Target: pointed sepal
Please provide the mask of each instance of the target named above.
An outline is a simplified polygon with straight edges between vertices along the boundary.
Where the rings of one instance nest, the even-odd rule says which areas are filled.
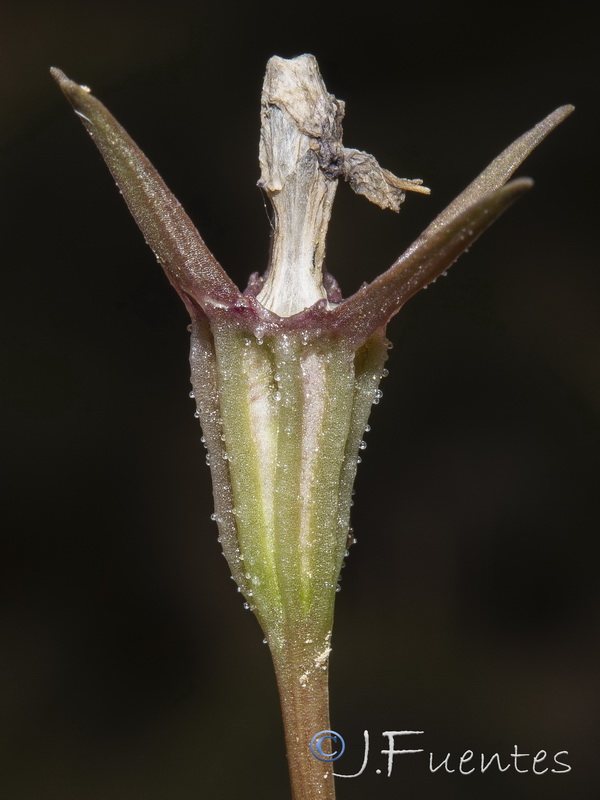
[[[557,109],[512,143],[483,170],[473,182],[444,209],[428,227],[422,236],[433,235],[445,224],[456,217],[474,203],[501,186],[506,183],[516,170],[532,152],[546,137],[550,133],[574,111],[574,105],[564,105]]]
[[[446,271],[454,262],[515,200],[533,186],[533,180],[522,178],[513,181],[482,198],[453,218],[432,235],[421,235],[395,263],[392,267],[338,306],[331,314],[335,321],[333,327],[351,334],[356,344],[366,341],[373,331],[385,326],[391,317],[396,314],[407,300]]]
[[[89,89],[68,79],[60,69],[52,68],[51,73],[93,139],[121,191],[134,218],[170,281],[189,307],[189,296],[201,306],[210,299],[219,303],[232,304],[239,300],[240,293],[208,248],[186,213],[147,158],[127,133],[104,106],[91,94]]]
[[[396,314],[407,300],[446,271],[457,258],[520,196],[534,184],[530,179],[522,178],[504,185],[518,167],[539,143],[574,110],[572,106],[566,105],[559,108],[509,146],[435,219],[409,248],[387,271],[331,311],[330,327],[351,334],[356,344],[362,344],[376,330],[386,325],[390,318]]]

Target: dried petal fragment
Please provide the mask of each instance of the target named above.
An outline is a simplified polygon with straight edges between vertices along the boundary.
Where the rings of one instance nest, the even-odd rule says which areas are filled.
[[[323,267],[325,240],[338,180],[342,176],[355,191],[381,207],[398,211],[407,191],[430,193],[420,180],[401,179],[381,167],[373,156],[359,150],[343,148],[342,127],[344,103],[328,93],[314,56],[306,54],[288,60],[273,56],[268,62],[261,99],[260,184],[271,201],[276,217],[270,264],[257,300],[268,310],[282,317],[293,316],[321,301],[331,300],[324,285]]]
[[[429,194],[430,190],[422,184],[422,179],[404,179],[396,177],[388,170],[381,167],[372,155],[355,149],[345,148],[343,152],[343,174],[355,193],[363,195],[370,201],[384,209],[389,209],[398,212],[405,198],[405,191],[412,191],[424,194]]]

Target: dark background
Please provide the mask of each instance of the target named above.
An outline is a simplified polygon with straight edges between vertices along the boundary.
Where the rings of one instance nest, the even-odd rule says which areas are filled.
[[[266,265],[270,227],[256,182],[260,87],[267,57],[315,53],[329,90],[346,101],[345,144],[371,152],[397,175],[424,178],[433,195],[409,197],[400,216],[381,211],[340,185],[328,245],[328,267],[348,294],[386,268],[445,204],[507,144],[561,103],[573,102],[578,109],[520,169],[537,184],[436,286],[412,300],[388,329],[395,346],[358,478],[353,523],[359,542],[348,560],[338,604],[332,661],[332,724],[349,742],[340,773],[359,769],[364,728],[372,735],[372,759],[364,776],[339,783],[339,798],[514,798],[598,797],[599,674],[598,497],[600,382],[600,274],[595,256],[598,224],[598,67],[593,23],[576,4],[480,3],[367,4],[358,11],[339,5],[171,3],[4,3],[0,15],[0,195],[3,442],[4,552],[0,566],[0,796],[9,800],[189,800],[193,798],[286,798],[289,790],[278,703],[267,649],[254,618],[243,610],[216,540],[209,478],[189,390],[187,316],[144,243],[88,137],[47,73],[52,64],[94,90],[146,151],[238,285]],[[467,748],[480,754],[569,750],[570,774],[431,775],[423,755],[397,762],[393,777],[376,776],[386,729],[426,731],[416,746],[456,759]]]

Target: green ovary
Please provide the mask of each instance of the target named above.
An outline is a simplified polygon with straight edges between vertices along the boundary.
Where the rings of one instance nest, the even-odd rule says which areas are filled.
[[[225,328],[213,331],[219,383],[220,408],[231,481],[238,544],[246,580],[246,596],[269,639],[300,620],[322,634],[331,629],[336,586],[347,543],[351,492],[358,449],[385,358],[384,337],[374,337],[356,354],[342,341],[323,336],[312,341],[295,332],[258,338]]]

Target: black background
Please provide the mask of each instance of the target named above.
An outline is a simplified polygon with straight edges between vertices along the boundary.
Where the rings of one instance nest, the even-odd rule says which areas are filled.
[[[519,170],[537,184],[436,286],[412,300],[388,329],[394,348],[358,479],[353,522],[358,541],[343,572],[332,655],[332,724],[349,742],[339,772],[359,769],[364,728],[372,735],[371,761],[362,777],[338,783],[340,800],[356,798],[596,798],[598,789],[598,427],[600,404],[600,276],[597,263],[598,77],[593,24],[576,5],[450,3],[337,5],[171,3],[3,3],[0,36],[0,225],[2,265],[3,533],[0,683],[0,796],[9,800],[146,800],[288,796],[287,772],[274,679],[262,634],[236,592],[216,540],[209,478],[189,390],[187,316],[144,243],[92,144],[47,73],[51,64],[94,89],[150,157],[238,285],[266,265],[270,227],[256,182],[260,87],[267,57],[315,53],[329,90],[346,101],[345,143],[372,153],[397,175],[424,178],[433,195],[409,197],[400,216],[378,210],[340,185],[328,243],[328,267],[348,294],[386,268],[445,204],[502,148],[558,105],[571,101],[578,109]],[[382,730],[425,730],[411,745],[456,760],[467,748],[484,754],[568,750],[569,774],[430,774],[424,755],[398,759],[392,778],[375,775],[384,766]]]

